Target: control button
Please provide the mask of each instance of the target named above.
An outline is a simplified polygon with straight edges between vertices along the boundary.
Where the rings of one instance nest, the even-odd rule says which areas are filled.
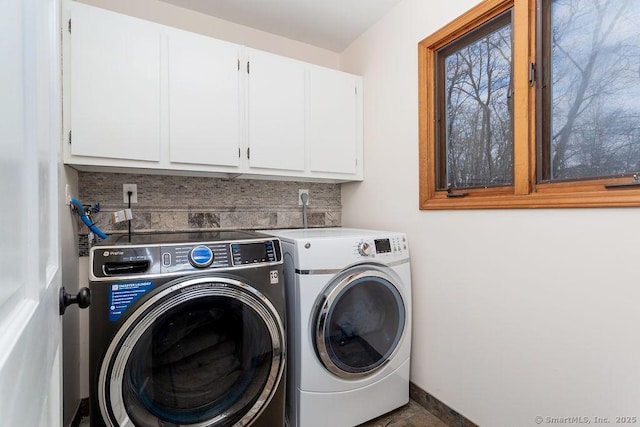
[[[163,266],[167,267],[170,266],[171,266],[171,254],[167,252],[168,253],[163,253]]]
[[[189,260],[191,264],[195,267],[202,268],[206,267],[212,264],[214,257],[213,253],[209,247],[202,245],[193,248],[189,254]]]
[[[363,241],[358,244],[358,251],[361,256],[369,256],[371,253],[371,246],[369,242]]]

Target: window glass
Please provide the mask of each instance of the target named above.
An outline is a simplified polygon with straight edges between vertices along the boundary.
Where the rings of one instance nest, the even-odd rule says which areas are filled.
[[[640,20],[640,2],[625,0],[555,0],[546,2],[546,11],[543,20],[547,36],[545,44],[549,73],[544,94],[547,98],[543,114],[548,123],[543,126],[543,145],[548,144],[541,151],[541,180],[570,180],[631,174],[640,170],[640,54],[640,32],[637,27]]]
[[[511,97],[512,93],[512,29],[510,12],[496,18],[457,41],[437,52],[439,95],[440,102],[437,155],[447,170],[439,171],[438,188],[467,188],[511,185],[513,181],[513,126]]]

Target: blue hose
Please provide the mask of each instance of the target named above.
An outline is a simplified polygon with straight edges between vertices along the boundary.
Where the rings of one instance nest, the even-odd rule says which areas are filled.
[[[84,207],[80,201],[74,198],[71,198],[70,201],[76,208],[78,214],[80,218],[87,226],[92,232],[102,239],[106,239],[109,237],[105,233],[100,230],[96,225],[91,222],[85,211]]]

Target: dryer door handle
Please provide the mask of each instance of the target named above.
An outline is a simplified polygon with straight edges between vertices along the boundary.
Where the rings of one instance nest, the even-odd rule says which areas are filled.
[[[61,286],[59,296],[59,311],[60,315],[64,315],[66,309],[69,305],[76,304],[82,309],[89,307],[91,303],[91,293],[90,288],[84,287],[79,290],[78,294],[74,295],[67,293],[65,288]]]

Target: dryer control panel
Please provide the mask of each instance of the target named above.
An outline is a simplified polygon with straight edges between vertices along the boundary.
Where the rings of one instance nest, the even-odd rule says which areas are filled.
[[[318,228],[263,231],[281,239],[287,248],[292,247],[296,269],[302,271],[321,271],[326,272],[341,271],[347,266],[363,263],[378,263],[387,266],[394,266],[410,262],[410,251],[408,238],[405,233],[391,231],[348,228],[336,227],[338,228]]]
[[[408,251],[406,237],[402,236],[394,236],[392,237],[365,239],[358,242],[356,248],[358,255],[365,257],[372,257],[388,255],[397,255],[406,254]]]

